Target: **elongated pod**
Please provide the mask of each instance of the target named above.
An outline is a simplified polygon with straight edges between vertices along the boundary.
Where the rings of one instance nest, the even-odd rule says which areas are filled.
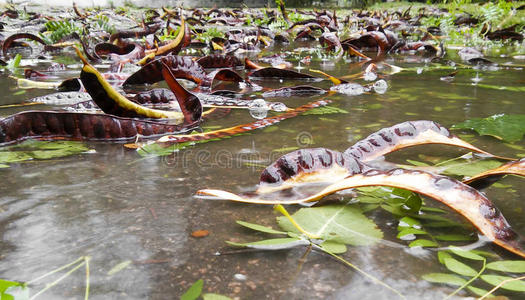
[[[418,171],[396,169],[386,172],[375,170],[369,170],[361,174],[353,174],[326,187],[321,191],[308,197],[293,200],[264,198],[252,197],[245,197],[224,191],[207,189],[198,191],[196,195],[212,196],[227,200],[250,203],[263,204],[294,204],[315,201],[335,192],[352,188],[368,186],[387,186],[405,189],[425,195],[441,202],[458,212],[474,225],[483,234],[496,244],[512,252],[525,258],[525,242],[510,226],[498,209],[482,194],[473,188],[449,177]]]
[[[119,116],[128,117],[166,118],[173,119],[177,123],[182,123],[185,117],[179,112],[173,112],[153,109],[142,106],[129,100],[115,90],[94,67],[89,64],[77,49],[77,53],[84,63],[80,76],[80,78],[86,90],[101,110],[108,114]]]
[[[525,176],[525,158],[520,159],[522,160],[512,161],[507,163],[499,167],[483,172],[463,181],[463,183],[467,184],[477,189],[481,189],[489,186],[503,176],[509,174],[521,176]]]
[[[379,157],[403,148],[419,145],[428,144],[445,144],[464,148],[493,157],[503,159],[510,159],[491,154],[476,147],[460,139],[454,135],[447,129],[436,122],[423,120],[417,121],[409,121],[397,124],[388,128],[384,128],[370,135],[347,149],[344,153],[352,156],[364,162],[373,160]]]
[[[187,132],[192,128],[180,125],[172,125],[165,123],[99,114],[46,111],[27,111],[12,115],[6,118],[0,120],[0,146],[16,143],[31,138],[50,140],[59,139],[86,140],[123,141],[132,139],[139,135],[147,137],[152,137],[169,133]]]

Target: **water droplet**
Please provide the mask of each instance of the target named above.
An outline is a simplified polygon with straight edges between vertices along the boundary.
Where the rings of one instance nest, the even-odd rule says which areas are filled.
[[[388,89],[388,85],[386,81],[381,79],[381,80],[376,81],[373,86],[374,91],[379,94],[384,94],[387,90]]]
[[[287,110],[287,106],[284,104],[279,102],[277,103],[273,103],[272,107],[274,111],[279,112],[285,111]]]
[[[377,74],[376,74],[373,72],[365,72],[363,77],[364,77],[365,82],[366,81],[373,81],[373,80],[377,79]]]
[[[365,92],[364,87],[356,83],[345,83],[347,84],[342,84],[334,86],[330,88],[331,91],[335,91],[343,94],[350,95],[359,95],[364,93]]]
[[[247,276],[239,273],[235,274],[234,275],[234,279],[238,280],[239,281],[245,281],[247,278]]]
[[[260,119],[266,118],[269,108],[265,100],[263,99],[255,99],[249,104],[249,108],[250,114],[253,118]]]

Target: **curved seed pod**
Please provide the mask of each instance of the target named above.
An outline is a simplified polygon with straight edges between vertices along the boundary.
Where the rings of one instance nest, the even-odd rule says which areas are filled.
[[[313,79],[316,77],[303,73],[299,73],[295,71],[270,67],[259,69],[250,74],[249,76],[255,78],[274,78],[295,79]]]
[[[184,122],[187,124],[193,124],[197,123],[201,121],[202,111],[202,106],[200,100],[196,96],[189,92],[180,85],[177,81],[175,77],[168,66],[164,62],[163,65],[162,74],[164,79],[175,96],[179,104],[180,109],[183,114],[184,118]]]
[[[27,33],[18,33],[10,36],[3,42],[2,50],[4,58],[5,57],[7,53],[7,51],[11,46],[13,42],[19,39],[29,39],[37,42],[43,45],[47,44],[39,37],[33,34]]]
[[[477,189],[482,189],[487,187],[499,179],[503,176],[509,174],[517,175],[525,177],[525,158],[516,161],[512,161],[497,168],[486,171],[476,175],[469,179],[463,181],[463,183],[467,184]]]
[[[155,24],[152,26],[148,26],[143,29],[144,30],[134,31],[129,30],[127,31],[120,31],[111,35],[110,38],[109,43],[113,43],[116,39],[131,38],[137,38],[153,34],[159,30],[161,26],[160,22],[159,24]]]
[[[498,209],[482,194],[469,186],[448,177],[424,172],[399,169],[395,169],[387,172],[372,170],[367,171],[361,174],[355,174],[326,187],[321,191],[309,197],[289,201],[285,200],[270,200],[258,198],[248,198],[225,191],[208,189],[198,191],[196,195],[211,196],[233,201],[262,204],[294,204],[315,201],[335,192],[352,188],[368,186],[387,186],[405,189],[425,195],[441,202],[455,210],[463,216],[494,243],[518,255],[525,257],[525,242],[510,226]]]
[[[208,76],[211,80],[211,82],[210,86],[212,85],[215,80],[225,81],[232,82],[245,82],[244,78],[242,78],[239,74],[232,70],[228,69],[218,69],[208,74]]]
[[[301,86],[285,87],[278,89],[267,91],[262,93],[262,97],[266,98],[281,97],[302,96],[319,95],[326,93],[327,92],[323,89],[316,87],[305,85],[299,85]]]
[[[111,43],[100,43],[95,46],[95,54],[96,54],[101,57],[110,54],[124,55],[128,54],[134,50],[135,50],[136,46],[135,44],[128,44],[121,46],[116,45]]]
[[[125,118],[101,114],[80,113],[48,111],[25,111],[0,120],[0,146],[16,143],[30,138],[34,138],[50,140],[57,139],[89,140],[122,141],[133,139],[139,134],[148,137],[156,136],[168,133],[185,132],[192,128],[184,126],[129,118]]]
[[[174,119],[174,121],[179,123],[183,121],[184,117],[180,112],[164,111],[145,107],[131,101],[120,94],[108,83],[98,71],[85,60],[77,48],[76,47],[77,53],[84,63],[80,76],[80,78],[85,88],[100,109],[106,113],[118,116],[129,117],[167,118]],[[180,103],[182,107],[185,103]]]
[[[36,103],[48,105],[71,105],[79,103],[84,101],[91,100],[91,96],[87,93],[83,92],[58,92],[60,93],[55,93],[43,96],[35,97],[24,102],[29,103]]]
[[[147,91],[141,92],[137,94],[129,100],[142,104],[155,104],[168,103],[176,100],[176,98],[172,91],[168,89],[162,88],[158,88]]]
[[[133,84],[152,84],[163,80],[162,73],[162,63],[164,63],[168,66],[175,77],[190,80],[198,84],[206,86],[210,86],[211,82],[203,68],[189,57],[172,55],[167,55],[167,56],[157,59],[147,64],[128,78],[124,83],[124,85]]]
[[[343,53],[343,51],[341,43],[339,39],[335,33],[331,32],[324,32],[319,39],[320,44],[326,47],[324,48],[328,51],[332,51],[336,53],[336,57],[340,57]]]
[[[389,153],[408,147],[426,144],[445,144],[464,148],[493,157],[501,159],[509,159],[493,155],[474,146],[460,139],[454,135],[447,129],[436,122],[423,120],[417,121],[409,121],[397,124],[391,127],[384,128],[370,135],[366,138],[358,142],[349,148],[343,153],[350,155],[364,162],[373,160]]]
[[[294,109],[275,116],[263,119],[250,123],[213,131],[187,135],[167,135],[160,138],[157,142],[168,146],[177,143],[192,141],[198,141],[225,137],[239,134],[257,129],[263,128],[277,123],[283,120],[297,116],[299,114],[317,107],[324,106],[332,102],[329,100],[320,100],[310,103],[309,103]]]
[[[332,182],[341,180],[350,175],[361,173],[368,168],[354,157],[350,157],[342,153],[324,148],[315,148],[313,149],[303,149],[292,152],[282,156],[263,171],[260,178],[260,185],[257,191],[259,193],[267,193],[292,187],[302,183],[321,182]]]
[[[167,44],[156,49],[152,50],[146,50],[146,56],[137,63],[140,65],[145,65],[156,57],[166,55],[171,53],[174,54],[178,54],[183,47],[185,45],[189,44],[191,40],[189,29],[186,24],[184,17],[181,16],[181,22],[179,31],[175,39],[171,41]]]
[[[237,58],[236,56],[230,55],[213,54],[211,55],[205,56],[198,59],[196,62],[204,68],[234,68],[243,65],[242,61]]]

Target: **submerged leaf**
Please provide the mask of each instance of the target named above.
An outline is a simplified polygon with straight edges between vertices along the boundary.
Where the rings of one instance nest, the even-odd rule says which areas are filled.
[[[242,221],[236,221],[236,223],[240,225],[257,231],[273,234],[287,234],[286,232],[280,231],[275,230],[269,227],[264,226],[257,224],[250,223]]]
[[[363,215],[362,211],[355,207],[347,205],[326,205],[326,206],[310,208],[303,208],[292,215],[296,222],[305,230],[328,241],[352,245],[368,245],[376,242],[383,237],[382,233],[372,221]],[[277,217],[278,223],[284,231],[299,232],[288,219],[284,217]]]
[[[475,277],[478,272],[469,266],[451,257],[447,257],[449,258],[444,258],[444,263],[447,268],[448,269],[453,272],[461,275],[466,276],[473,277],[474,275]]]
[[[480,275],[481,279],[490,284],[494,286],[498,285],[502,282],[506,280],[511,280],[514,278],[512,277],[503,276],[495,275]],[[502,289],[504,289],[521,292],[525,292],[525,281],[521,280],[516,280],[514,281],[510,281],[501,286]]]
[[[467,282],[466,281],[466,280],[458,276],[453,274],[441,273],[430,273],[422,275],[422,278],[427,281],[435,283],[441,283],[448,284],[456,286],[460,286]]]
[[[473,260],[477,260],[482,261],[486,259],[483,257],[470,251],[459,248],[458,247],[450,246],[449,249],[451,252],[461,257]]]
[[[325,241],[319,245],[322,249],[328,252],[330,252],[334,254],[341,254],[346,252],[347,250],[347,248],[345,244],[343,244],[331,241]]]
[[[500,115],[495,115],[485,118],[474,118],[452,126],[452,129],[469,129],[474,130],[481,135],[489,135],[508,142],[513,143],[522,139],[525,132],[525,115],[514,115],[498,114]]]
[[[5,148],[8,151],[0,151],[0,164],[7,163],[11,163],[37,159],[42,159],[40,160],[55,158],[64,157],[85,152],[89,150],[86,145],[80,142],[70,141],[45,142],[41,141],[27,141],[18,145]]]
[[[252,248],[262,250],[277,250],[288,249],[293,248],[299,246],[305,246],[310,244],[309,241],[297,238],[279,238],[275,239],[271,239],[254,242],[246,243],[239,243],[228,241],[225,242],[231,246]]]
[[[423,239],[419,239],[410,243],[409,246],[410,248],[415,247],[438,247],[438,245],[436,242],[429,240]]]
[[[503,261],[497,261],[486,264],[486,268],[489,269],[503,272],[518,273],[525,273],[525,261],[521,260],[505,260]]]

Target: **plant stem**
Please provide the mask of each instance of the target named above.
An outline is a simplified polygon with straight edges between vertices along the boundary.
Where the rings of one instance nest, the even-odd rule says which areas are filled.
[[[65,269],[71,266],[76,264],[81,261],[84,260],[84,257],[79,257],[78,259],[66,265],[60,267],[41,276],[27,282],[26,281],[26,285],[28,285],[53,274],[60,271]]]
[[[274,209],[283,214],[299,231],[304,234],[310,239],[319,239],[320,237],[305,230],[297,223],[287,211],[281,204],[278,204],[274,206]]]
[[[482,300],[484,299],[500,288],[507,283],[520,280],[525,279],[525,276],[522,276],[520,277],[509,279],[504,280],[501,282],[496,286],[481,297],[476,300]]]
[[[85,286],[86,284],[85,296],[85,300],[88,300],[89,296],[90,280],[90,275],[89,260],[92,259],[88,256],[87,256],[83,258],[85,258],[86,272],[86,281]]]
[[[480,271],[473,277],[468,281],[458,288],[452,293],[448,295],[445,299],[448,299],[453,296],[466,287],[479,277],[485,270],[486,264],[486,259],[483,259],[483,265]]]
[[[356,266],[339,256],[327,250],[322,247],[319,247],[321,250],[328,254],[347,265],[360,273],[364,275],[373,281],[383,286],[397,294],[400,298],[405,299],[407,298],[400,292],[374,276],[365,272],[365,271]]]
[[[41,290],[30,298],[29,300],[33,300],[40,295],[49,289],[53,287],[61,281],[66,278],[71,274],[81,267],[86,264],[86,261],[84,261],[76,266],[59,278],[51,283],[46,285],[46,287]],[[85,260],[84,256],[80,259]]]

